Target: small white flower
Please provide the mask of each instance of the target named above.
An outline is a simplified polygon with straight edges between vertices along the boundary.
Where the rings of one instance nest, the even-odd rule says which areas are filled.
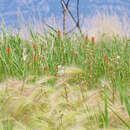
[[[59,70],[57,74],[62,75],[65,73],[63,68],[62,70],[61,68],[61,70]]]
[[[28,41],[32,42],[34,41],[30,40]]]
[[[117,56],[117,59],[120,59],[120,56]]]
[[[26,49],[24,49],[23,52],[23,57],[24,61],[25,61],[27,57],[26,53]]]
[[[63,67],[60,65],[58,65],[58,69],[61,69]]]
[[[101,80],[101,83],[102,87],[106,87],[110,86],[110,82],[105,78]]]

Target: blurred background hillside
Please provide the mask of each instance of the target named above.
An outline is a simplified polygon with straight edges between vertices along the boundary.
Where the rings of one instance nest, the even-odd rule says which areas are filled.
[[[60,4],[60,0],[0,0],[0,21],[1,23],[2,19],[4,20],[6,25],[17,26],[19,25],[19,13],[20,11],[23,15],[25,19],[34,18],[34,17],[37,19],[41,18],[38,16],[42,16],[42,20],[44,20],[44,18],[47,18],[53,16],[51,15],[58,16],[62,15],[61,12],[62,9]],[[127,14],[129,18],[130,16],[130,0],[80,0],[80,12],[82,16],[91,16],[95,14],[97,10],[100,11],[106,10],[109,12],[112,10],[117,13],[120,17],[125,14],[126,16]],[[70,3],[69,7],[70,7],[74,15],[75,13],[76,0],[71,0]]]
[[[33,31],[34,31],[42,32],[44,29],[43,24],[46,23],[58,29],[62,30],[63,21],[62,20],[63,15],[62,14],[62,7],[60,1],[61,0],[0,0],[0,23],[4,23],[5,26],[11,28],[19,28],[22,33],[20,33],[25,35],[23,36],[29,37],[28,34],[28,27],[32,27]],[[130,36],[130,0],[80,0],[79,6],[80,10],[80,23],[82,30],[85,33],[89,33],[87,34],[97,36],[101,35],[98,33],[108,33],[108,34],[113,32],[120,35],[125,35]],[[69,7],[69,8],[76,19],[76,4],[77,0],[70,0]],[[67,30],[70,30],[74,25],[73,21],[69,15],[67,17]]]

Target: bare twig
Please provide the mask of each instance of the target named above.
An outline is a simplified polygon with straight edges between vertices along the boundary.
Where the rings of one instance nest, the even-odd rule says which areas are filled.
[[[62,0],[62,4],[63,6],[68,12],[72,18],[75,23],[76,25],[77,23],[77,21],[76,20],[69,9],[68,8],[65,3],[64,0]]]
[[[79,0],[77,0],[77,19],[78,19],[77,23],[79,23]]]
[[[66,4],[67,8],[68,6],[68,5],[70,1],[71,0],[68,0]]]
[[[66,15],[66,11],[68,11],[69,14],[73,20],[76,25],[76,26],[79,30],[80,33],[82,34],[82,33],[79,22],[79,0],[77,0],[77,20],[75,19],[71,12],[68,8],[68,3],[69,5],[70,0],[66,1],[68,2],[66,4],[64,0],[61,0],[62,7],[64,8],[64,12],[63,23],[63,32],[65,32],[65,27],[66,17],[65,19]],[[69,32],[71,32],[70,30]]]
[[[79,21],[80,23],[79,14],[79,0],[77,0],[77,27],[78,27],[81,34],[82,34],[81,27],[80,29],[80,24]]]

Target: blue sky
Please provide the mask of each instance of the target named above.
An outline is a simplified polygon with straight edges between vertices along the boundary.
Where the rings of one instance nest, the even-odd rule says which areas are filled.
[[[30,17],[36,17],[37,20],[40,13],[43,19],[49,17],[53,14],[53,15],[58,16],[62,15],[61,12],[62,8],[61,10],[60,0],[0,0],[0,20],[1,22],[3,18],[5,22],[8,25],[16,26],[18,24],[18,20],[17,13],[18,15],[18,10],[20,10],[25,18],[26,19],[28,19]],[[80,14],[84,15],[85,16],[90,16],[94,14],[97,10],[102,11],[104,7],[108,12],[111,9],[119,15],[121,15],[124,13],[126,13],[130,18],[130,0],[80,0]],[[71,1],[69,6],[75,16],[75,6],[76,0],[69,0]]]

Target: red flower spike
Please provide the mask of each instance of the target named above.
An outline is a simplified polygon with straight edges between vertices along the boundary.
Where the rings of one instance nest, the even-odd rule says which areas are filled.
[[[9,53],[10,49],[10,48],[7,49]]]
[[[85,39],[88,40],[88,35],[87,36],[86,34]]]
[[[33,58],[35,61],[37,57],[35,56],[33,56]]]
[[[43,69],[44,72],[48,70],[47,69],[45,66]]]
[[[56,65],[56,69],[58,69],[58,65]]]
[[[93,35],[92,37],[92,42],[96,41],[95,40],[95,37]]]
[[[105,57],[104,55],[104,61],[107,61],[108,60],[106,55]]]
[[[35,44],[33,44],[33,48],[36,48],[37,45]]]
[[[58,36],[62,35],[61,34],[61,31],[59,29],[57,32]]]
[[[29,64],[29,62],[26,63]]]
[[[72,50],[72,54],[75,54],[74,50]]]

